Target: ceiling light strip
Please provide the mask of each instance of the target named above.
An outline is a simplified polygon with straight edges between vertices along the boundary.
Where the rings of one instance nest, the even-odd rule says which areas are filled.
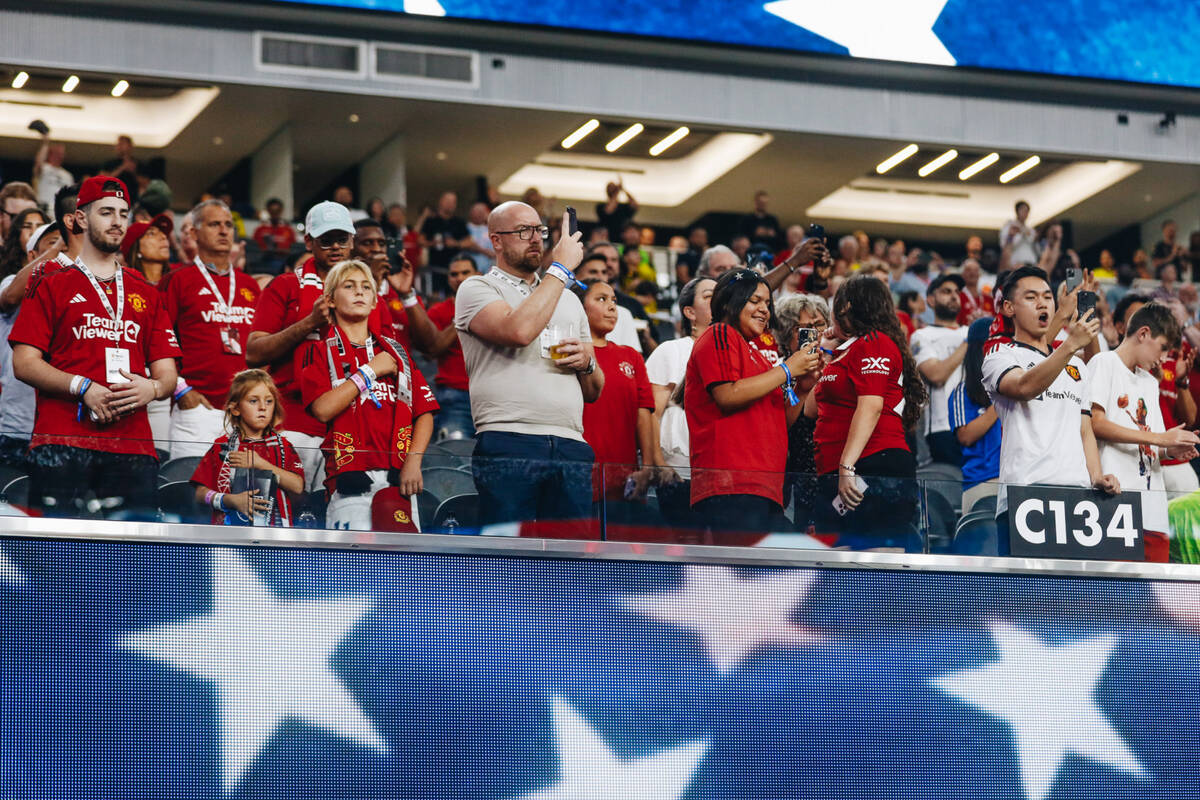
[[[910,144],[884,161],[877,165],[876,170],[877,174],[884,174],[899,164],[917,153],[919,149],[916,144]]]
[[[62,86],[62,92],[67,93],[73,92],[80,82],[80,78],[76,75],[70,75],[65,81]]]
[[[958,176],[960,180],[967,180],[996,163],[1001,158],[997,152],[992,152],[960,171]]]
[[[645,129],[643,123],[635,123],[628,128],[613,139],[605,146],[605,150],[610,153],[614,153],[638,135]]]
[[[955,149],[951,149],[929,162],[918,170],[918,175],[923,178],[928,176],[958,157],[958,151]]]
[[[131,85],[127,81],[121,78],[113,87],[111,91],[111,95],[118,98],[124,95]]]
[[[592,118],[572,133],[562,140],[561,145],[564,149],[570,149],[596,130],[600,125],[599,120]]]
[[[999,178],[1000,183],[1006,184],[1040,164],[1040,156],[1034,155],[1023,161],[1002,174]]]
[[[650,148],[649,154],[655,157],[659,156],[669,148],[690,134],[690,130],[687,126],[682,126],[677,129]]]
[[[14,77],[10,86],[14,89],[20,89],[24,87],[28,81],[30,76],[26,71],[20,71]]]

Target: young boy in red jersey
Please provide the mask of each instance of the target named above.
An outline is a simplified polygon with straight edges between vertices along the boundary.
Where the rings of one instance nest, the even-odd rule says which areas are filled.
[[[326,527],[349,530],[371,530],[371,502],[377,492],[389,485],[397,486],[406,497],[422,492],[421,462],[433,430],[433,415],[438,407],[432,391],[402,345],[373,329],[370,321],[378,300],[377,287],[370,269],[361,261],[343,261],[330,270],[324,283],[324,297],[333,317],[329,332],[300,376],[304,402],[311,416],[328,427],[323,446],[327,476],[326,487],[330,498],[326,513]]]

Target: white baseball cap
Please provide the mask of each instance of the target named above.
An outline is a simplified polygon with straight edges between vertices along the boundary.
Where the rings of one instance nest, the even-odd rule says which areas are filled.
[[[54,222],[44,224],[36,229],[29,238],[26,245],[26,250],[28,254],[32,254],[38,243],[45,233],[55,226]]]
[[[312,207],[307,213],[305,223],[305,233],[313,238],[318,238],[329,231],[343,231],[351,235],[356,232],[348,208],[338,203],[330,201],[324,201]]]

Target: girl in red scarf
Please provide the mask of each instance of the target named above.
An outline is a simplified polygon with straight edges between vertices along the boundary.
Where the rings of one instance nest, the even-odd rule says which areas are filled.
[[[198,464],[190,481],[196,486],[196,500],[213,509],[213,524],[250,525],[253,514],[266,514],[270,525],[289,527],[293,524],[289,494],[298,494],[304,490],[303,470],[299,457],[290,443],[275,432],[283,417],[278,389],[269,374],[260,369],[247,369],[234,376],[226,403],[225,426],[230,433],[217,439]],[[278,487],[272,498],[261,497],[256,489],[231,492],[234,469],[256,470],[273,473]]]
[[[371,503],[376,493],[390,485],[398,487],[403,495],[412,496],[422,492],[421,460],[433,432],[433,413],[439,408],[431,390],[402,345],[374,330],[370,320],[379,295],[371,270],[362,261],[352,260],[334,265],[324,280],[324,294],[330,302],[332,323],[324,340],[312,349],[300,375],[303,401],[313,417],[329,426],[323,446],[326,458],[326,488],[330,499],[326,513],[326,527],[351,530],[371,530]]]

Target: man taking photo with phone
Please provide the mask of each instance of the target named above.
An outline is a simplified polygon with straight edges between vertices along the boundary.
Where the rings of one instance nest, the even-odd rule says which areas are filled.
[[[983,381],[999,416],[1003,432],[1001,451],[997,515],[999,555],[1009,555],[1009,528],[1007,520],[1007,484],[1029,484],[1094,487],[1113,495],[1120,492],[1119,478],[1103,471],[1092,423],[1091,395],[1088,389],[1086,366],[1078,353],[1094,340],[1100,325],[1093,313],[1070,319],[1067,339],[1053,351],[1047,339],[1054,311],[1054,296],[1044,270],[1026,265],[1010,273],[1004,285],[999,312],[1012,321],[1013,340],[996,345],[983,360]]]

